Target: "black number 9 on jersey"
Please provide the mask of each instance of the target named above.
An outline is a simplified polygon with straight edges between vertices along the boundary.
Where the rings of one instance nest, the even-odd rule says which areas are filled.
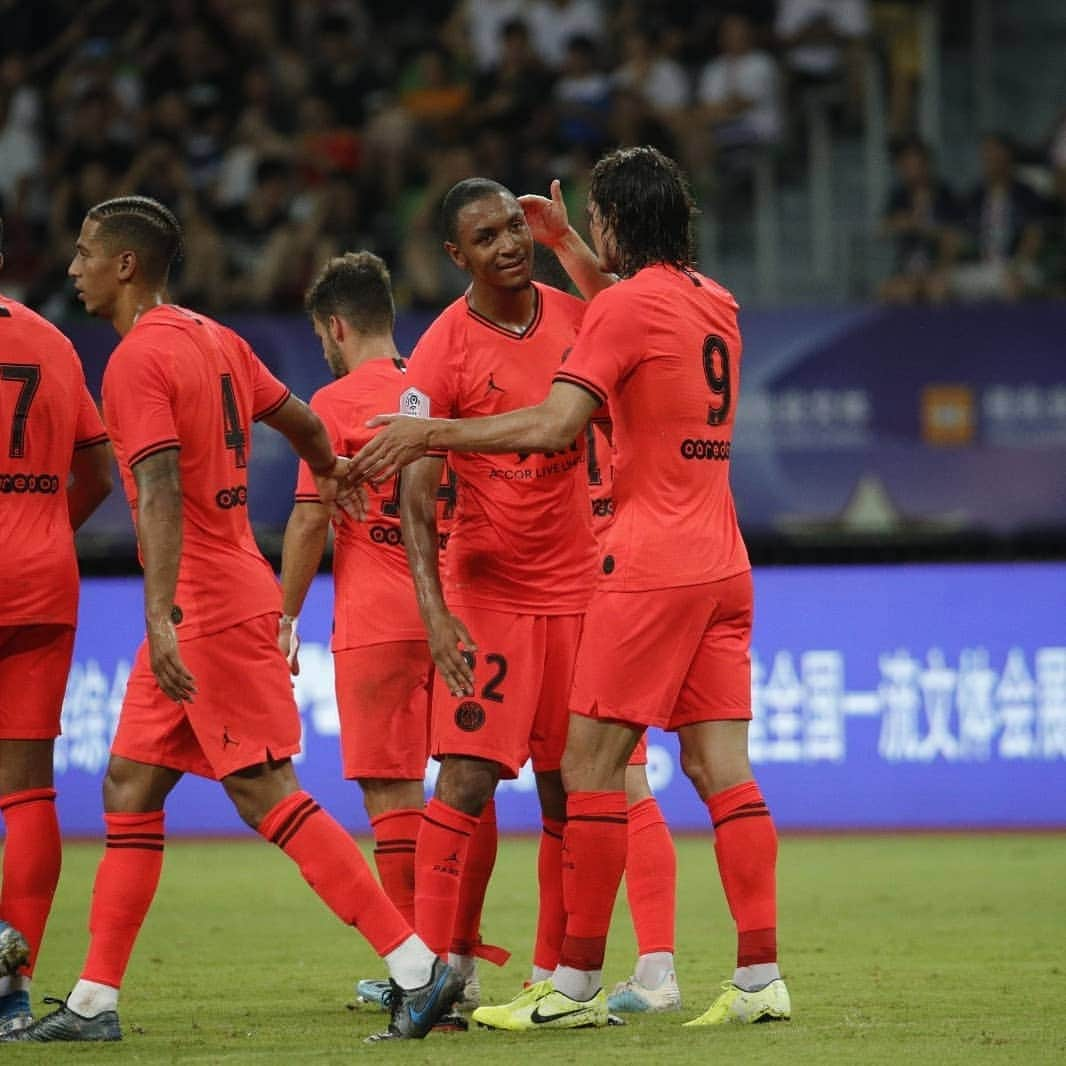
[[[711,426],[719,426],[727,420],[731,405],[731,392],[729,368],[729,354],[725,341],[719,336],[711,334],[705,338],[702,352],[703,370],[713,401],[708,405],[707,424]]]

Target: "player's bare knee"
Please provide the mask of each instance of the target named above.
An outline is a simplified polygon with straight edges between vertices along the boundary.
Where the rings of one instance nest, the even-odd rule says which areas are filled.
[[[278,762],[267,762],[239,770],[223,778],[221,783],[242,820],[255,830],[271,810],[286,797],[299,789],[299,784],[289,759]]]
[[[499,765],[487,760],[459,757],[444,757],[435,792],[436,798],[454,809],[470,815],[479,817],[485,806],[493,796],[499,777]]]

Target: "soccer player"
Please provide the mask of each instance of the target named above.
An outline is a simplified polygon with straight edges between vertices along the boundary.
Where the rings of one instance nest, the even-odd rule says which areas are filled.
[[[62,703],[73,651],[79,587],[73,534],[111,491],[110,446],[97,410],[86,388],[82,366],[71,344],[60,331],[21,304],[0,295],[0,539],[4,551],[0,560],[0,809],[6,827],[0,909],[0,1034],[8,1037],[32,1023],[29,996],[30,983],[60,873],[61,841],[56,815],[53,770],[54,738],[59,734]]]
[[[347,462],[335,455],[319,418],[272,375],[239,336],[208,318],[164,301],[169,268],[181,245],[181,228],[170,210],[145,197],[120,197],[94,206],[84,219],[69,272],[88,312],[109,320],[123,338],[109,359],[103,384],[104,410],[136,526],[144,570],[147,635],[131,670],[103,788],[107,842],[92,896],[89,952],[81,977],[62,1006],[18,1035],[32,1041],[122,1039],[117,1012],[119,986],[160,877],[164,845],[164,802],[185,771],[219,780],[244,820],[291,858],[320,898],[346,923],[359,929],[385,961],[396,984],[389,1031],[381,1037],[423,1037],[461,991],[459,976],[431,953],[380,889],[352,838],[300,788],[290,757],[299,750],[300,726],[286,663],[277,645],[280,590],[252,535],[246,507],[251,420],[262,420],[285,436],[315,474],[324,502],[338,502],[337,481]]]
[[[710,813],[721,880],[738,933],[737,965],[732,979],[694,1026],[788,1019],[790,1000],[776,963],[776,831],[748,760],[752,576],[728,484],[728,461],[738,393],[741,344],[734,299],[725,289],[692,269],[690,193],[675,163],[649,147],[611,152],[594,167],[589,196],[590,227],[601,270],[615,270],[623,280],[595,297],[573,350],[542,404],[490,418],[455,420],[398,418],[357,457],[351,476],[380,478],[430,450],[485,453],[565,449],[604,401],[611,410],[616,451],[615,516],[601,548],[601,578],[588,613],[570,700],[572,714],[563,770],[567,792],[566,865],[567,924],[560,962],[547,987],[502,1007],[482,1007],[473,1018],[493,1027],[517,1030],[603,1025],[608,1020],[601,969],[613,905],[626,862],[625,762],[649,724],[679,732],[682,766]]]
[[[539,869],[540,915],[534,960],[536,980],[550,975],[565,919],[562,896],[561,841],[565,810],[559,767],[566,736],[567,698],[582,621],[595,578],[595,545],[590,524],[583,441],[556,454],[463,455],[456,457],[457,503],[442,576],[438,563],[437,498],[444,462],[443,453],[426,456],[404,473],[400,497],[403,536],[429,646],[437,668],[432,699],[432,753],[442,762],[434,794],[425,811],[415,853],[416,928],[434,951],[450,949],[463,976],[470,974],[478,948],[456,920],[463,871],[476,855],[476,827],[501,777],[513,779],[531,754],[544,820]],[[531,280],[533,238],[522,209],[512,193],[496,182],[474,177],[456,184],[445,197],[442,210],[447,254],[472,279],[468,290],[433,322],[412,353],[400,410],[465,418],[507,411],[543,399],[567,349],[572,346],[586,306],[580,300]]]
[[[356,522],[342,511],[335,516],[333,656],[344,775],[359,782],[375,839],[374,856],[383,889],[410,925],[414,926],[414,859],[424,800],[423,783],[429,752],[429,700],[432,663],[405,556],[399,522],[399,476],[370,489],[368,522]],[[373,436],[365,421],[380,410],[397,409],[407,370],[393,339],[395,313],[388,267],[377,255],[364,251],[330,259],[306,291],[305,305],[335,381],[316,392],[309,405],[321,418],[337,454],[352,455]],[[282,564],[282,612],[278,642],[295,675],[299,673],[297,619],[325,549],[331,514],[321,500],[310,467],[301,461],[293,509],[285,531]],[[485,889],[497,852],[494,814],[482,819],[474,838],[482,861],[468,863],[459,909],[476,934]],[[456,494],[448,476],[437,489],[439,529],[444,543]],[[360,981],[357,991],[364,1000],[383,1002],[389,981]],[[475,988],[467,987],[463,999],[477,1005]]]

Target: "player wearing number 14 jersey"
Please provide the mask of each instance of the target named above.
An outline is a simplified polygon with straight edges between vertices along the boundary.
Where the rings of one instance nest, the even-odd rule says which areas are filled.
[[[374,837],[374,858],[384,891],[409,922],[414,925],[414,860],[424,801],[423,782],[429,751],[429,716],[432,663],[404,551],[399,523],[399,477],[369,488],[367,521],[358,522],[342,512],[334,516],[335,544],[333,567],[334,599],[332,647],[344,777],[359,781]],[[329,260],[308,288],[304,303],[335,381],[316,391],[309,406],[321,417],[337,454],[352,454],[373,435],[365,421],[383,409],[395,409],[406,383],[405,364],[393,340],[395,317],[389,272],[381,258],[362,250]],[[286,528],[282,562],[283,611],[278,642],[294,673],[299,673],[297,619],[325,550],[331,515],[320,499],[310,467],[301,461],[293,510]],[[439,533],[444,543],[454,503],[454,488],[447,477],[437,489]],[[384,1000],[388,981],[360,981],[357,993],[362,1000]],[[478,829],[495,855],[495,820]],[[471,894],[482,900],[487,873]],[[453,1015],[444,1023],[454,1028],[458,1020]],[[476,931],[481,906],[472,919]]]

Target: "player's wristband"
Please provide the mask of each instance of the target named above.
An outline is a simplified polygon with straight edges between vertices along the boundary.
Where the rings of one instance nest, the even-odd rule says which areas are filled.
[[[284,625],[291,625],[295,631],[298,620],[298,616],[289,615],[284,613],[280,615],[279,624]]]

